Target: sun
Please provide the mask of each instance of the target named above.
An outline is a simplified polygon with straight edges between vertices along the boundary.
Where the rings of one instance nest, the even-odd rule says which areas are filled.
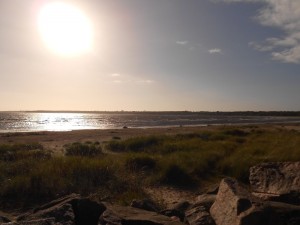
[[[88,52],[92,49],[93,31],[91,23],[87,16],[80,10],[74,6],[61,2],[54,2],[46,4],[42,7],[39,13],[38,18],[38,26],[43,40],[49,49],[57,53],[68,56],[76,55]]]

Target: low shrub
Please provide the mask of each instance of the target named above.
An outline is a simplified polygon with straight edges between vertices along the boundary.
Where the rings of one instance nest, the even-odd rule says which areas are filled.
[[[133,155],[135,156],[130,156],[126,159],[125,164],[126,168],[132,171],[138,172],[143,171],[151,171],[154,169],[155,169],[157,163],[155,159],[151,158],[150,156],[144,155]]]
[[[158,136],[147,136],[145,137],[140,137],[132,138],[122,141],[117,141],[115,140],[111,141],[107,144],[107,148],[112,151],[117,152],[147,152],[151,151],[160,144],[163,138],[164,137]]]
[[[51,155],[49,151],[43,150],[44,149],[42,145],[38,143],[30,143],[28,144],[12,144],[10,145],[6,144],[0,145],[0,160],[5,161],[14,161],[29,158],[33,158],[39,160],[43,160],[51,157]]]
[[[111,141],[109,142],[108,142],[106,146],[108,150],[109,149],[110,151],[117,152],[121,152],[125,151],[126,147],[124,143],[123,142],[115,141]]]
[[[102,154],[102,149],[100,145],[97,145],[90,142],[86,143],[82,143],[76,142],[65,146],[65,151],[66,151],[65,155],[68,156],[88,156],[88,157],[100,155]]]
[[[184,169],[178,165],[176,164],[169,164],[161,173],[161,177],[159,178],[161,183],[178,187],[185,188],[190,188],[194,187],[195,183],[196,183],[192,176]]]

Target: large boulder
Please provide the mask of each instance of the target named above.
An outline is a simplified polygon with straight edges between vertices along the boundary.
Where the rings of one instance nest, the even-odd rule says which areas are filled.
[[[210,210],[211,214],[217,225],[296,225],[300,224],[300,206],[285,203],[269,201],[262,201],[248,192],[247,189],[243,188],[236,180],[229,178],[222,179],[222,181],[215,201]]]
[[[250,168],[250,176],[249,178],[252,189],[256,192],[272,194],[278,195],[287,194],[292,192],[296,192],[300,193],[300,162],[278,162],[276,163],[264,163],[254,166]]]
[[[46,223],[50,223],[47,219],[53,218],[55,223],[70,224],[70,225],[75,223],[75,218],[72,205],[72,202],[78,199],[80,199],[80,196],[76,194],[72,194],[59,199],[58,199],[46,204],[34,209],[32,212],[22,215],[17,218],[18,223],[23,224],[30,223],[30,221],[38,221],[37,223],[45,224]]]
[[[97,225],[99,220],[100,215],[107,209],[104,204],[93,201],[87,198],[81,198],[79,195],[73,194],[63,198],[53,201],[40,207],[33,210],[33,212],[25,214],[21,216],[17,219],[18,224],[24,225],[27,224],[34,224],[41,225],[52,224],[52,223],[56,225],[60,224],[69,225]]]
[[[100,220],[100,224],[105,225],[135,225],[139,224],[150,225],[182,225],[184,224],[178,221],[178,220],[167,217],[154,212],[144,210],[131,207],[129,207],[114,205],[106,204],[107,210],[101,215]]]
[[[264,163],[250,168],[250,176],[249,178],[253,194],[259,197],[264,200],[278,201],[287,203],[292,204],[300,205],[300,162],[280,162],[278,163]]]
[[[216,200],[210,209],[211,215],[217,225],[262,225],[261,220],[262,213],[260,209],[261,203],[250,194],[246,189],[239,185],[235,179],[230,178],[226,178],[221,181],[218,193],[216,197]]]

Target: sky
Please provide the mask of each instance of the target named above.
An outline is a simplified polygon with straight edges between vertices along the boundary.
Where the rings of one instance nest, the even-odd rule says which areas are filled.
[[[40,16],[45,6],[58,1],[40,0],[1,0],[0,8],[0,111],[17,110],[93,110],[174,111],[188,110],[193,111],[243,111],[247,110],[258,111],[300,111],[300,0],[82,0],[60,1],[79,10],[88,22],[91,30],[89,49],[73,55],[64,54],[50,47],[41,33]],[[69,39],[59,49],[76,40],[77,36],[87,33],[85,25],[73,28],[78,29],[79,35],[60,37]],[[44,24],[43,29],[52,33],[50,26]]]

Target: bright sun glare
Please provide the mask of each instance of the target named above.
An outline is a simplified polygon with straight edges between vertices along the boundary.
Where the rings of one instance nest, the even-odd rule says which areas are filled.
[[[93,31],[92,26],[88,18],[77,8],[71,5],[65,3],[59,2],[54,2],[46,5],[42,8],[39,14],[38,21],[39,29],[43,39],[47,46],[52,50],[58,53],[63,55],[70,56],[79,54],[87,52],[91,50],[92,46]]]

